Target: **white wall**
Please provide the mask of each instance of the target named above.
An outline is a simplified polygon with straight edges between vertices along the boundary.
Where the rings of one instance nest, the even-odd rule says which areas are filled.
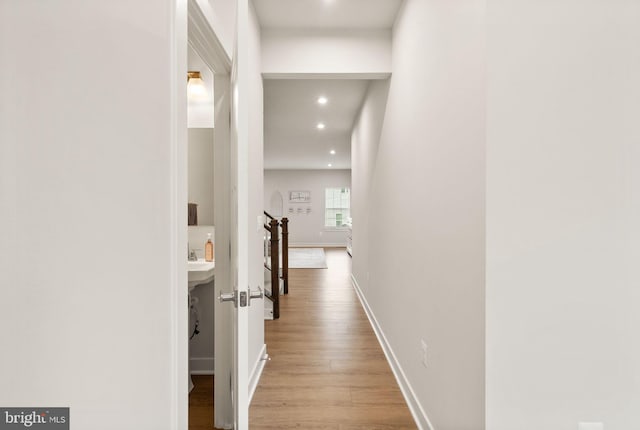
[[[437,430],[477,430],[484,427],[484,199],[485,151],[484,2],[479,0],[452,1],[444,0],[407,0],[400,12],[394,29],[392,75],[385,109],[386,83],[373,83],[354,129],[352,144],[353,200],[353,275],[404,375],[403,386],[414,391],[410,399],[422,428],[428,428],[427,417]],[[426,368],[422,363],[421,339],[428,345]]]
[[[351,170],[264,170],[264,202],[270,202],[274,191],[279,191],[283,197],[283,215],[289,219],[289,246],[346,246],[347,231],[324,228],[325,188],[351,188]],[[311,203],[289,203],[289,191],[311,191]],[[303,210],[302,214],[298,214],[298,208]],[[288,212],[291,207],[293,213]],[[307,213],[308,208],[311,212]],[[264,208],[269,211],[268,207]]]
[[[330,31],[310,30],[270,30],[264,32],[262,39],[262,71],[265,77],[276,77],[288,74],[359,74],[388,74],[391,70],[391,35],[389,30],[334,30]]]
[[[187,343],[186,204],[186,3],[165,0],[116,2],[63,0],[54,2],[0,1],[0,143],[0,338],[4,344],[0,367],[0,405],[5,406],[70,406],[72,429],[184,429],[187,425]]]
[[[489,5],[489,62],[487,178],[487,426],[490,430],[576,429],[579,421],[603,422],[606,430],[635,428],[640,420],[640,289],[640,175],[640,131],[637,126],[640,109],[640,58],[638,54],[640,3],[636,1],[559,0],[550,3],[519,0],[492,0]]]
[[[201,259],[205,259],[205,244],[207,240],[209,232],[211,233],[214,244],[216,243],[215,238],[215,231],[214,226],[210,225],[200,225],[196,226],[188,226],[188,238],[189,250],[195,251],[198,258]],[[215,257],[215,250],[214,255]]]
[[[214,225],[214,151],[213,128],[190,128],[188,131],[188,198],[190,203],[196,203],[198,206],[198,225]]]
[[[352,226],[352,251],[358,255],[352,262],[352,273],[357,274],[367,273],[369,262],[369,247],[374,246],[378,243],[374,235],[374,240],[370,241],[369,222],[369,212],[371,208],[371,197],[370,192],[371,182],[375,169],[381,131],[383,126],[390,81],[390,79],[371,81],[352,134],[351,144],[353,173],[352,178],[352,218],[357,221]]]

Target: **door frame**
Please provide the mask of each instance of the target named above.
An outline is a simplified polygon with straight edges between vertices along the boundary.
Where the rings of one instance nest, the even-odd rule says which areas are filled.
[[[230,148],[230,83],[231,61],[224,48],[197,0],[179,0],[186,5],[186,13],[183,18],[187,36],[183,43],[184,56],[177,60],[177,69],[185,69],[177,74],[184,84],[181,103],[185,110],[184,131],[186,136],[186,60],[187,44],[198,54],[203,61],[214,73],[214,102],[215,116],[214,139],[214,203],[215,249],[216,261],[214,289],[216,298],[221,291],[231,290],[231,275],[229,254],[231,221],[229,210],[231,195],[229,156]],[[230,306],[216,306],[215,313],[214,358],[216,378],[218,382],[231,377],[232,361],[232,332],[229,328],[233,322]],[[217,428],[233,428],[233,406],[231,400],[231,387],[227,384],[217,383],[213,393],[215,403],[214,408],[215,412],[214,423]],[[178,332],[179,337],[177,354],[184,358],[184,365],[178,360],[179,381],[184,374],[184,386],[188,385],[188,329]],[[179,409],[184,408],[183,416],[179,414],[181,424],[176,428],[183,429],[188,421],[188,389],[184,391],[181,385],[174,399]],[[179,219],[178,230],[184,233],[184,246],[179,246],[176,253],[184,265],[185,255],[180,250],[185,249],[187,241],[186,215],[184,220]],[[177,191],[184,193],[184,204],[176,207],[186,207],[187,195],[187,165],[185,161],[179,165],[183,170],[178,177],[186,184]],[[177,152],[183,152],[186,161],[187,138],[185,138]],[[186,304],[184,310],[184,328],[188,327],[188,314]],[[223,375],[221,369],[226,369],[227,376]],[[181,61],[185,63],[183,67],[179,67]],[[184,291],[188,291],[185,281]],[[178,314],[182,314],[182,309],[178,309]],[[177,44],[182,43],[177,37]],[[178,181],[172,185],[179,185]]]
[[[188,13],[187,0],[174,0],[169,14],[169,50],[171,69],[169,70],[170,122],[169,126],[171,151],[169,162],[169,181],[168,186],[171,197],[171,204],[168,210],[171,222],[170,241],[170,299],[169,320],[171,361],[170,392],[169,404],[171,420],[168,427],[174,430],[182,430],[188,427],[189,360],[188,345],[188,278],[185,254],[188,250],[187,212],[185,208],[188,202],[187,141],[187,85],[185,77],[187,72],[187,17]]]

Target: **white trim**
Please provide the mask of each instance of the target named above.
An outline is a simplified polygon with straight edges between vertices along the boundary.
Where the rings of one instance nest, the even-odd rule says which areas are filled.
[[[257,387],[265,366],[268,359],[268,355],[266,351],[267,344],[264,344],[261,350],[257,360],[250,375],[249,382],[249,396],[248,403],[251,404],[252,399]]]
[[[197,370],[193,370],[189,373],[192,375],[197,376],[205,375],[203,376],[211,376],[215,374],[213,370],[201,370],[195,371]]]
[[[289,243],[289,248],[346,248],[346,242],[341,243]]]
[[[190,360],[190,375],[213,375],[215,367],[215,357],[191,357]]]
[[[263,72],[262,75],[263,79],[316,79],[314,80],[323,79],[341,79],[374,80],[384,80],[391,77],[391,73],[386,72],[366,73],[277,73]],[[281,169],[273,169],[277,171]]]
[[[170,293],[169,321],[170,325],[170,384],[169,403],[171,420],[168,427],[174,430],[182,430],[188,426],[188,397],[189,391],[188,362],[188,335],[187,272],[184,260],[184,251],[187,246],[186,214],[184,208],[187,202],[187,159],[186,144],[187,136],[186,81],[184,77],[187,70],[186,56],[187,52],[187,19],[188,9],[186,0],[173,0],[169,18],[170,70],[169,84],[170,98],[170,161],[169,186],[170,204],[168,208],[170,223]]]
[[[208,19],[198,3],[194,0],[189,0],[188,4],[189,6],[188,39],[190,44],[206,64],[217,74],[229,74],[231,67],[231,61],[215,32],[212,28]]]
[[[352,273],[351,278],[353,286],[379,342],[384,352],[386,358],[392,370],[402,392],[406,402],[417,425],[420,430],[434,430],[433,426],[429,420],[426,413],[419,402],[416,395],[392,349],[383,332],[377,320],[355,278]]]

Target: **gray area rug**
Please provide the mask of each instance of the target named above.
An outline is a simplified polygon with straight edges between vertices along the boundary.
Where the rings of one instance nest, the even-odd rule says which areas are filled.
[[[328,268],[324,251],[322,248],[289,248],[289,268],[309,268],[324,269]]]

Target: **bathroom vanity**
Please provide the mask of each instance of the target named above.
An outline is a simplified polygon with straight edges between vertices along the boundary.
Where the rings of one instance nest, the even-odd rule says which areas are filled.
[[[189,297],[188,302],[190,307],[195,306],[197,307],[200,300],[197,296],[202,296],[213,295],[213,291],[204,291],[197,293],[195,297],[191,294],[196,287],[207,288],[213,286],[215,262],[208,262],[203,259],[193,261],[188,261],[188,287]],[[201,315],[195,314],[203,325],[199,330],[204,330],[205,336],[212,328],[213,322],[212,309],[211,311]],[[192,345],[190,340],[189,351],[189,392],[193,387],[193,383],[191,378],[192,366],[191,362],[194,359],[198,360],[198,357],[192,357]],[[196,355],[202,355],[201,351],[204,345],[197,345],[202,343],[203,339],[195,339],[196,344],[194,345]],[[213,349],[204,355],[209,355],[213,356]],[[210,302],[208,307],[213,307]],[[190,308],[190,319],[192,313]],[[202,305],[207,305],[207,303],[202,303]],[[208,325],[212,327],[207,329]],[[207,366],[212,368],[212,365]]]
[[[202,259],[198,259],[197,261],[188,261],[188,279],[189,293],[198,285],[202,284],[206,284],[212,281],[214,277],[215,262],[208,262]]]

